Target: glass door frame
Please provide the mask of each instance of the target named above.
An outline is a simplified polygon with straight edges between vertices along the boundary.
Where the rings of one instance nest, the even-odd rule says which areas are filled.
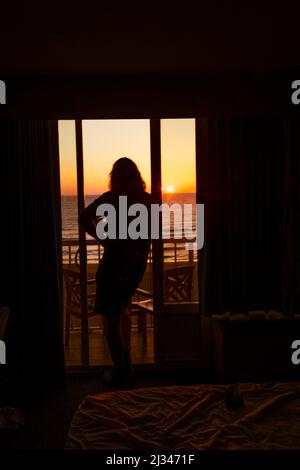
[[[159,239],[152,241],[152,258],[153,308],[155,313],[154,318],[154,364],[159,365],[161,362],[160,349],[160,321],[163,308],[163,280],[164,258],[164,250],[161,232]],[[85,231],[79,226],[80,273],[81,297],[81,352],[82,368],[90,368],[89,361],[88,313],[87,270],[87,260],[86,237]],[[161,118],[150,118],[150,148],[151,170],[151,192],[158,204],[162,203],[161,147]],[[207,151],[207,143],[206,120],[195,118],[196,166],[196,203],[202,203],[204,192],[203,177],[203,169],[200,164],[200,153]],[[77,181],[77,197],[78,215],[85,209],[84,173],[82,119],[77,119],[75,123],[76,153]],[[203,269],[200,265],[203,261],[203,250],[197,250],[198,272],[199,310],[200,315],[202,312],[202,299],[203,288],[200,292],[200,285],[203,274]],[[160,211],[160,231],[162,230],[162,215]]]

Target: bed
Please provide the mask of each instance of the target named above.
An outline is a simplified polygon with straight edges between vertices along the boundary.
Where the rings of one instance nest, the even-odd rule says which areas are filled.
[[[269,449],[288,450],[300,448],[300,383],[270,383],[260,384],[247,383],[230,385],[198,385],[157,387],[105,393],[94,396],[87,396],[74,415],[69,431],[66,445],[66,449],[89,449],[114,450],[118,449],[157,450],[169,450],[192,449],[196,450],[219,449]]]

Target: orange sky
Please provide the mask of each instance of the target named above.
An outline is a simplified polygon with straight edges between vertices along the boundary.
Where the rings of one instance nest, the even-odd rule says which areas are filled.
[[[108,189],[108,176],[114,161],[123,156],[127,156],[136,162],[147,185],[147,190],[150,190],[150,120],[83,120],[83,143],[84,165],[85,191],[86,195],[96,195],[100,194]],[[195,192],[195,119],[169,119],[161,121],[162,185],[167,190],[177,192]],[[76,170],[75,121],[59,121],[59,135],[61,182],[61,191],[63,195],[76,195]]]

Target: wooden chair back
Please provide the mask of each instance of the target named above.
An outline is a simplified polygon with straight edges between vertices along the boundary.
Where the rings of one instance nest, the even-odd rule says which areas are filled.
[[[165,302],[178,302],[191,301],[192,297],[192,284],[194,269],[194,265],[190,265],[186,266],[180,266],[173,268],[165,270],[164,277],[165,286],[164,297]]]

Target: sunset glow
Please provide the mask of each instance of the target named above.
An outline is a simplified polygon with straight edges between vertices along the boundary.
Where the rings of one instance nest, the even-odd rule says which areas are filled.
[[[83,132],[84,177],[85,195],[97,195],[108,190],[109,173],[113,164],[118,158],[126,156],[132,159],[138,166],[145,181],[147,190],[151,191],[150,156],[150,121],[145,119],[137,120],[84,120],[82,124]],[[175,193],[195,192],[195,119],[162,119],[161,124],[161,148],[163,192],[170,194]],[[76,172],[76,158],[75,121],[59,121],[60,172],[61,178],[61,194],[66,195],[75,195],[77,191]]]

